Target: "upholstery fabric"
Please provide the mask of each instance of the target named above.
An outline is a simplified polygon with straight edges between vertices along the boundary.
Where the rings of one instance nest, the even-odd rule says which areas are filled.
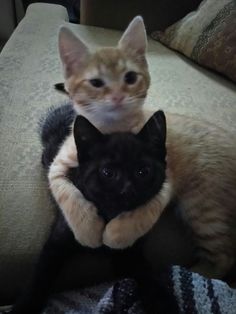
[[[181,314],[235,314],[236,302],[236,289],[232,289],[225,282],[218,280],[210,280],[203,277],[196,273],[189,272],[184,267],[174,266],[164,271],[158,279],[160,285],[168,293],[168,297],[163,299],[159,298],[158,301],[159,306],[165,306],[166,302],[176,304]],[[47,308],[43,314],[53,314],[63,310],[63,313],[84,314],[92,313],[101,314],[123,313],[136,314],[145,314],[142,308],[142,304],[140,298],[137,283],[130,279],[124,279],[117,282],[104,293],[104,285],[94,287],[80,291],[61,294],[50,300]]]
[[[37,132],[37,123],[42,114],[52,105],[59,105],[68,98],[54,90],[53,84],[63,81],[62,71],[57,48],[57,38],[59,26],[63,24],[70,28],[92,47],[116,44],[120,36],[120,32],[100,28],[71,24],[67,22],[68,17],[65,8],[54,5],[37,3],[28,7],[26,15],[4,47],[0,56],[0,196],[0,301],[9,296],[13,297],[28,278],[31,272],[33,263],[37,257],[45,239],[54,216],[54,207],[51,202],[48,190],[46,176],[41,166],[41,147]],[[154,110],[159,108],[173,112],[199,117],[215,123],[236,133],[236,89],[235,85],[213,73],[201,68],[185,58],[166,48],[156,41],[149,40],[148,58],[152,79],[152,83],[146,103],[146,107]]]
[[[225,282],[218,280],[210,280],[203,277],[196,273],[189,272],[184,267],[174,266],[162,273],[158,280],[160,285],[168,293],[168,297],[162,299],[158,299],[159,306],[165,306],[166,302],[176,304],[181,314],[235,314],[236,302],[236,289],[232,289]],[[50,314],[62,312],[67,314],[71,313],[76,314],[86,314],[90,313],[103,314],[121,313],[138,314],[145,314],[143,310],[138,289],[137,283],[130,279],[124,279],[117,282],[104,293],[104,285],[94,287],[80,291],[61,294],[50,300],[47,308],[43,314]]]
[[[236,14],[236,2],[231,0],[204,0],[196,11],[190,13],[182,19],[168,28],[163,32],[157,31],[152,34],[152,38],[156,39],[168,46],[184,54],[198,63],[221,73],[227,76],[231,79],[236,82]]]
[[[236,289],[231,288],[224,282],[220,280],[207,279],[196,273],[191,272],[180,266],[172,266],[163,271],[157,278],[159,286],[166,294],[166,298],[160,297],[156,300],[160,308],[166,308],[167,304],[174,304],[181,314],[235,314],[236,302]],[[140,293],[138,285],[133,279],[126,278],[112,283],[106,283],[88,288],[75,291],[70,291],[53,295],[49,300],[45,309],[42,314],[52,314],[56,313],[73,314],[112,314],[117,313],[140,314],[144,314]],[[3,310],[0,306],[0,314],[7,314]],[[168,313],[162,311],[160,313]]]

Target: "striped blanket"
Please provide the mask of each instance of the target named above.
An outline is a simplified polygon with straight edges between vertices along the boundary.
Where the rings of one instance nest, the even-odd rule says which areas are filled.
[[[225,282],[218,280],[209,280],[195,273],[190,272],[179,266],[174,266],[169,269],[165,275],[165,285],[172,297],[170,302],[176,302],[179,309],[179,313],[184,314],[236,314],[236,289],[232,289]],[[122,313],[126,314],[144,314],[141,303],[138,297],[138,291],[136,283],[130,279],[124,279],[113,284],[113,287],[106,284],[82,290],[55,295],[48,303],[47,308],[43,314],[108,314]]]
[[[231,289],[225,282],[218,280],[209,280],[195,273],[190,272],[183,268],[176,265],[169,269],[165,275],[166,281],[166,287],[174,297],[179,307],[179,313],[184,314],[236,314],[236,289]],[[117,282],[110,288],[106,285],[99,286],[94,288],[86,289],[80,292],[72,292],[63,294],[51,300],[44,314],[64,313],[71,314],[86,314],[90,313],[103,314],[125,313],[130,314],[143,314],[142,307],[138,299],[137,287],[135,282],[130,279],[126,279]]]

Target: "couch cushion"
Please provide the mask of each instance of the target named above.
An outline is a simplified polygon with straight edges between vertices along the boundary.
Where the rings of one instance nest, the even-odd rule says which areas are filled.
[[[190,13],[185,17],[176,23],[169,27],[163,32],[158,31],[153,33],[152,37],[159,40],[166,45],[181,52],[200,64],[219,72],[227,76],[231,79],[236,82],[236,30],[236,2],[231,0],[211,1],[213,0],[204,0],[199,7],[198,10]]]
[[[54,83],[63,81],[62,71],[57,49],[57,37],[59,26],[64,24],[81,36],[83,40],[93,47],[115,44],[120,36],[120,32],[98,28],[66,23],[67,16],[66,10],[60,6],[38,3],[30,6],[25,16],[2,51],[0,58],[0,163],[1,170],[0,183],[0,303],[4,297],[13,296],[29,275],[32,268],[32,264],[38,255],[43,242],[46,237],[54,215],[53,206],[50,200],[45,173],[42,169],[40,159],[41,149],[37,131],[37,124],[40,117],[51,105],[57,105],[67,99],[52,88]],[[234,85],[218,76],[199,67],[153,40],[150,39],[148,57],[152,79],[152,83],[146,104],[147,108],[156,109],[161,108],[172,112],[183,113],[193,116],[201,117],[228,128],[231,132],[236,132],[236,89]]]
[[[53,218],[53,207],[50,200],[45,175],[40,163],[41,148],[37,132],[37,125],[39,118],[51,104],[61,102],[64,98],[53,90],[53,83],[63,80],[57,51],[57,35],[59,26],[67,19],[66,9],[61,6],[56,6],[36,4],[29,8],[26,15],[4,47],[0,55],[0,174],[0,302],[5,296],[12,295],[27,277],[32,268],[32,262],[36,257],[48,232],[50,224]]]

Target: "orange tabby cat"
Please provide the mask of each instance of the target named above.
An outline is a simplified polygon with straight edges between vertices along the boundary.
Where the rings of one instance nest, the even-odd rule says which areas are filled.
[[[160,193],[150,202],[130,213],[124,213],[111,221],[105,226],[104,222],[97,214],[96,208],[82,196],[66,177],[67,172],[70,167],[76,167],[78,163],[74,140],[71,135],[67,138],[50,168],[49,177],[51,190],[76,238],[80,243],[93,247],[97,247],[103,243],[114,248],[123,248],[132,244],[150,229],[160,216],[166,205],[175,195],[181,204],[181,216],[191,228],[193,232],[198,250],[199,262],[192,269],[211,277],[223,277],[235,262],[236,242],[235,230],[236,218],[236,146],[235,139],[225,131],[207,123],[182,116],[167,114],[167,179]],[[149,115],[143,112],[142,107],[149,85],[149,75],[145,57],[146,43],[145,29],[141,18],[137,17],[131,23],[119,42],[118,48],[102,48],[92,55],[85,45],[67,29],[61,29],[59,40],[59,50],[64,67],[66,82],[66,88],[72,98],[76,111],[85,116],[97,127],[104,132],[123,131],[127,130],[137,132],[143,125]]]

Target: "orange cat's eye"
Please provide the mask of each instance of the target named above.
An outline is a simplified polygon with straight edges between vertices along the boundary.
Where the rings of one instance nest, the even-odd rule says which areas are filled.
[[[134,71],[130,71],[126,73],[124,77],[125,84],[126,83],[130,85],[135,84],[137,80],[138,74]]]
[[[98,78],[94,78],[96,79],[91,79],[89,80],[90,84],[94,87],[99,88],[103,87],[105,84],[103,80]]]

